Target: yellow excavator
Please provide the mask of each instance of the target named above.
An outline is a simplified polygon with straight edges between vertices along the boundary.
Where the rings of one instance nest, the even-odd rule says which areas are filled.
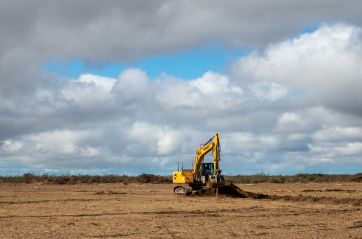
[[[173,183],[177,185],[174,188],[174,193],[178,195],[205,195],[219,194],[234,197],[260,199],[270,199],[271,197],[266,194],[249,192],[243,190],[231,182],[225,182],[224,176],[221,173],[219,165],[221,148],[218,134],[215,134],[212,138],[202,145],[197,149],[192,169],[183,169],[183,167],[179,170],[173,172]],[[204,163],[204,155],[212,151],[213,157],[213,163]]]
[[[218,134],[215,134],[213,137],[199,147],[196,152],[192,169],[185,169],[181,168],[181,170],[174,171],[172,176],[173,178],[173,183],[177,184],[174,188],[174,193],[178,195],[183,195],[200,194],[213,192],[217,193],[219,188],[223,188],[225,185],[225,181],[224,177],[221,173],[219,166],[220,156],[220,143]],[[212,151],[213,157],[213,163],[204,163],[204,156]]]

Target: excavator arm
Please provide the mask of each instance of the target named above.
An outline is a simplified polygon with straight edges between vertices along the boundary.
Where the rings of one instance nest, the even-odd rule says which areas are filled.
[[[214,146],[213,150],[214,166],[214,171],[215,173],[219,171],[219,161],[221,160],[220,155],[220,153],[221,149],[218,135],[217,133],[214,137]]]
[[[204,159],[204,156],[212,150],[213,152],[214,170],[215,174],[219,169],[220,151],[220,147],[219,138],[218,134],[214,134],[216,135],[213,137],[204,144],[201,145],[196,152],[192,172],[194,179],[198,181],[200,180],[200,168],[202,163]]]

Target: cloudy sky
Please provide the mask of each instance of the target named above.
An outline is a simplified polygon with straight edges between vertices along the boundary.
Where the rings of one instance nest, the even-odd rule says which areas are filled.
[[[279,0],[172,1],[160,0],[151,1],[73,0],[52,1],[40,0],[0,0],[0,175],[12,175],[26,172],[68,174],[90,173],[95,174],[122,173],[128,174],[149,173],[168,174],[177,167],[177,162],[183,162],[185,167],[190,167],[197,147],[218,132],[222,141],[221,166],[225,174],[250,174],[263,172],[268,174],[323,173],[356,173],[362,171],[362,55],[362,2],[357,0],[297,0],[293,1]]]

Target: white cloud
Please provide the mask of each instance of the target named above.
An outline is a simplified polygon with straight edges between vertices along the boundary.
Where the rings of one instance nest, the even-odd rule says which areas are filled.
[[[233,67],[234,74],[241,80],[247,79],[252,81],[271,82],[276,82],[304,91],[306,95],[312,97],[314,101],[318,101],[329,107],[354,113],[361,114],[362,110],[360,102],[362,102],[362,96],[359,89],[362,89],[362,72],[361,68],[362,60],[362,37],[360,28],[351,26],[338,25],[325,25],[314,32],[310,33],[306,33],[294,39],[271,45],[264,52],[256,52],[250,56],[241,58]]]
[[[8,153],[12,154],[18,152],[23,147],[23,143],[19,142],[20,141],[4,140],[2,143],[2,149],[6,152],[4,153]]]
[[[95,75],[89,74],[84,74],[79,77],[78,82],[80,82],[88,84],[94,84],[95,87],[106,92],[110,92],[113,87],[114,86],[116,81],[112,78]]]
[[[349,155],[360,156],[362,153],[362,142],[354,142],[352,143],[348,143],[345,145],[341,147],[337,147],[336,149],[340,154],[345,155]]]
[[[39,133],[39,134],[30,135],[28,138],[30,142],[34,149],[41,153],[60,154],[72,154],[79,153],[80,149],[78,143],[87,138],[90,137],[90,132],[84,131],[59,130],[58,130],[55,131]]]
[[[281,140],[277,136],[269,135],[256,135],[252,133],[246,132],[233,132],[224,135],[224,147],[226,152],[231,153],[243,152],[247,151],[254,152],[260,152],[271,151],[277,148]]]
[[[316,132],[315,132],[313,136],[314,140],[327,142],[330,141],[334,141],[355,140],[362,140],[362,128],[360,127],[341,127],[337,126],[337,127],[328,128],[320,130]]]
[[[176,152],[180,153],[182,148],[183,138],[182,132],[172,129],[169,127],[163,127],[143,122],[137,122],[132,124],[131,128],[127,136],[132,140],[132,144],[137,146],[137,150],[147,152],[151,155],[155,154],[161,156],[165,155],[169,155]]]
[[[228,77],[226,75],[222,75],[211,71],[205,73],[202,77],[196,79],[190,82],[191,86],[196,86],[197,89],[202,93],[208,95],[217,94],[234,93],[242,95],[242,91],[243,92],[241,88],[235,85],[230,84]]]
[[[149,90],[148,82],[148,78],[145,72],[139,69],[127,69],[120,74],[115,85],[113,90],[115,91],[120,98],[127,100],[133,100],[139,97],[143,97],[147,90]]]
[[[111,91],[115,84],[117,80],[111,78],[105,77],[89,74],[85,74],[80,76],[78,80],[72,81],[63,88],[61,92],[65,99],[71,103],[79,107],[87,109],[92,109],[96,107],[102,107],[106,104],[108,104],[112,99]]]
[[[251,93],[258,99],[261,101],[275,101],[280,99],[286,96],[287,92],[287,91],[286,87],[276,83],[272,82],[260,82],[262,83],[257,83],[250,86]]]
[[[207,111],[212,114],[215,109],[220,110],[227,110],[232,108],[239,104],[243,99],[243,90],[236,84],[230,81],[228,76],[212,72],[206,72],[201,77],[189,81],[170,79],[170,81],[166,80],[159,82],[160,91],[159,89],[156,97],[163,107],[170,110],[183,108],[192,109],[202,109],[202,111]]]
[[[308,113],[304,112],[303,113],[299,112],[284,112],[278,117],[277,130],[281,132],[285,132],[294,134],[299,132],[300,133],[305,132],[309,130],[308,128],[314,126],[314,124],[310,122],[310,118],[304,116]]]

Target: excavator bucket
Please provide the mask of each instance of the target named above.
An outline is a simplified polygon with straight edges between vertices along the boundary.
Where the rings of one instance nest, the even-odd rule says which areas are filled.
[[[209,178],[207,186],[210,188],[220,188],[225,186],[225,180],[223,175],[209,175]]]

